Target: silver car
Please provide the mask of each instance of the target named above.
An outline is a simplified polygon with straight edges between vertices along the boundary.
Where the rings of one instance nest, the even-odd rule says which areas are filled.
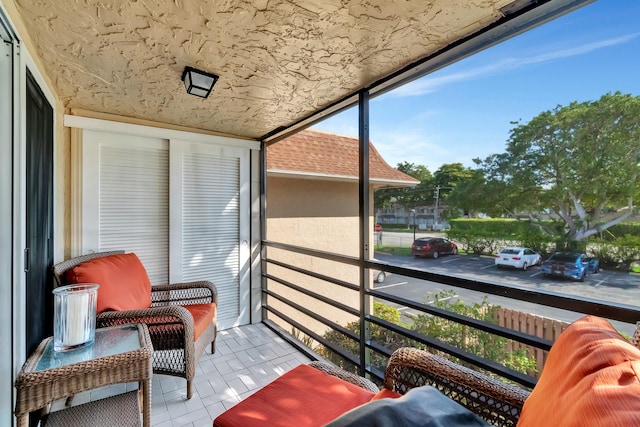
[[[495,256],[495,264],[497,268],[501,268],[505,266],[525,270],[530,266],[536,265],[540,265],[542,261],[541,255],[531,249],[522,247],[505,247]]]

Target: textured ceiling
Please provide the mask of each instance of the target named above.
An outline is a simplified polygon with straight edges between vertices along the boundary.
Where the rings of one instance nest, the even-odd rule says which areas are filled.
[[[14,0],[39,56],[65,107],[108,113],[203,129],[252,138],[257,138],[279,127],[287,125],[487,25],[501,17],[500,9],[512,0],[233,0],[216,1],[178,0],[97,1],[91,0]],[[192,66],[221,76],[211,95],[207,100],[187,95],[180,79],[184,66]]]

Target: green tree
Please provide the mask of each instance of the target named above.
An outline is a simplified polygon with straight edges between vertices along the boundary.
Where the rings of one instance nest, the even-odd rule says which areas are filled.
[[[396,168],[421,182],[412,188],[402,187],[404,188],[384,188],[376,190],[374,194],[374,204],[375,208],[386,208],[390,207],[392,203],[397,203],[408,208],[411,208],[416,206],[425,204],[425,200],[431,200],[432,194],[433,178],[431,173],[426,166],[407,162],[403,162],[398,164]]]
[[[503,188],[506,184],[498,180],[487,180],[483,171],[478,168],[473,170],[469,178],[459,183],[452,189],[447,198],[447,203],[451,209],[457,209],[467,214],[472,217],[479,213],[483,213],[493,217],[502,217],[509,209],[503,196],[505,189]]]
[[[479,163],[487,186],[486,196],[504,200],[495,207],[505,213],[526,210],[532,219],[541,219],[543,213],[552,213],[563,220],[565,227],[564,233],[567,240],[582,240],[622,221],[632,214],[638,191],[638,178],[640,154],[640,97],[617,93],[604,95],[596,101],[576,102],[541,113],[526,123],[514,122],[515,127],[511,130],[505,153],[492,155]]]
[[[474,173],[473,169],[463,166],[462,163],[450,163],[441,165],[439,169],[434,174],[434,187],[436,186],[447,187],[452,189],[461,184],[469,180],[473,177]],[[441,197],[445,198],[449,191],[443,191]]]
[[[473,179],[475,171],[470,168],[466,168],[460,163],[443,164],[434,174],[434,197],[437,197],[439,205],[445,202],[445,208],[442,213],[442,218],[447,220],[459,217],[463,214],[469,211],[462,206],[459,206],[455,203],[450,203],[450,196],[455,193],[457,188],[461,186],[465,186],[469,181]]]

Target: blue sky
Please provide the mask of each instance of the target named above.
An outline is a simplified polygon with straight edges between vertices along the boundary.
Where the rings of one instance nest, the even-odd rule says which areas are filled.
[[[594,3],[420,79],[371,101],[371,139],[388,163],[394,166],[403,161],[426,165],[432,173],[444,163],[459,162],[473,167],[472,159],[478,157],[483,159],[493,153],[504,152],[512,121],[528,121],[541,112],[575,101],[595,100],[606,93],[618,91],[640,96],[640,0],[600,0]],[[317,128],[345,135],[357,136],[357,110],[353,109],[313,126]]]

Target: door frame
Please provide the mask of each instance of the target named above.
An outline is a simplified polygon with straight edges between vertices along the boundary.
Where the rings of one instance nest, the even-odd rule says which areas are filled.
[[[11,135],[7,138],[10,142],[12,154],[11,159],[10,205],[11,217],[11,245],[0,246],[0,256],[9,262],[9,281],[0,283],[0,289],[3,296],[0,300],[1,314],[4,326],[0,329],[0,334],[3,343],[8,343],[0,351],[0,378],[0,425],[14,425],[13,411],[16,395],[13,385],[20,369],[27,357],[26,350],[26,279],[24,271],[24,250],[26,242],[26,109],[26,69],[31,72],[32,76],[53,109],[54,175],[56,170],[58,145],[57,136],[56,100],[37,64],[26,47],[22,44],[18,33],[3,5],[0,4],[0,36],[12,44],[11,67],[11,90],[0,94],[12,94],[0,100],[12,116],[10,120]],[[54,230],[54,252],[62,257],[63,248],[61,234],[64,224],[56,222],[56,212],[61,207],[54,197],[53,203],[54,215],[54,223],[59,227]],[[62,177],[54,176],[54,195],[58,193],[56,183]]]
[[[15,286],[14,279],[14,243],[13,200],[15,176],[14,169],[13,149],[16,138],[14,131],[16,98],[14,94],[15,84],[13,77],[17,68],[15,64],[19,61],[16,52],[18,46],[14,36],[6,30],[2,14],[0,9],[0,95],[0,151],[0,297],[0,342],[8,344],[0,346],[0,415],[0,425],[10,425],[13,421],[13,405],[15,401],[15,393],[13,389],[13,383],[17,372],[14,352],[15,340],[14,293]]]

